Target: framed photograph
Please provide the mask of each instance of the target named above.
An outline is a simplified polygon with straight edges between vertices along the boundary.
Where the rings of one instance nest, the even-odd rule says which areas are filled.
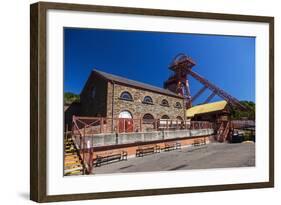
[[[274,17],[164,10],[40,2],[31,5],[30,20],[31,103],[30,108],[31,127],[30,146],[30,199],[39,202],[44,202],[185,193],[273,187],[274,183]]]

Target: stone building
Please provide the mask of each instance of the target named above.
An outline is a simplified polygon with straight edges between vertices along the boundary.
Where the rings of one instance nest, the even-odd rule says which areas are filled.
[[[71,139],[73,146],[77,149],[82,148],[77,153],[84,162],[79,167],[84,163],[94,162],[83,169],[92,170],[93,164],[97,162],[98,156],[110,157],[111,156],[121,156],[120,153],[126,153],[125,156],[137,156],[142,149],[147,153],[157,153],[163,150],[168,150],[181,149],[181,147],[197,144],[209,143],[209,139],[214,133],[211,123],[205,122],[193,122],[186,118],[187,113],[185,103],[185,98],[181,95],[167,89],[157,87],[100,71],[94,69],[90,74],[80,94],[80,102],[67,106],[65,112],[65,121],[71,129]]]
[[[127,120],[118,122],[121,123],[125,123],[127,127],[135,122],[134,131],[137,131],[141,125],[135,120],[142,120],[142,124],[148,127],[156,119],[173,119],[181,121],[185,118],[184,98],[181,96],[169,90],[150,85],[100,71],[96,70],[93,70],[90,75],[80,95],[80,116],[98,117],[102,117],[110,119],[114,119],[118,118]],[[110,127],[110,122],[113,129],[117,127],[116,123],[113,125],[114,121],[107,120],[107,126]],[[118,127],[125,127],[120,125]]]

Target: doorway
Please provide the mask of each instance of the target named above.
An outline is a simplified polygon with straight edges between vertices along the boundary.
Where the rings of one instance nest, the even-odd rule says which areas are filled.
[[[118,119],[119,117],[119,123],[118,125],[119,129],[119,133],[129,132],[133,132],[134,128],[133,118],[132,115],[129,111],[123,111],[119,114]]]

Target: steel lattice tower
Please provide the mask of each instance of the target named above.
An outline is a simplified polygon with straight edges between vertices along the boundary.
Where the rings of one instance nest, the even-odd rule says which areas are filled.
[[[204,103],[208,103],[216,95],[222,98],[228,102],[232,106],[237,107],[242,110],[248,109],[243,105],[235,98],[226,92],[197,73],[192,70],[192,67],[196,65],[196,64],[191,58],[184,54],[180,52],[173,60],[169,67],[169,68],[173,73],[164,83],[164,88],[165,88],[182,96],[185,98],[186,106],[187,109],[192,106],[192,102],[196,99],[207,89],[212,91],[211,95],[206,99]],[[191,95],[188,80],[188,76],[192,77],[201,83],[204,86],[192,97]]]

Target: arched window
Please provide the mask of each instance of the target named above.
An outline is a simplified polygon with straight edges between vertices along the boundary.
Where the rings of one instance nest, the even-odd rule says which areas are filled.
[[[181,121],[183,121],[183,118],[180,116],[178,116],[175,118]]]
[[[143,123],[146,124],[153,123],[154,122],[154,118],[152,114],[148,113],[146,113],[143,117]]]
[[[149,96],[145,96],[143,100],[143,103],[149,104],[153,104],[153,101],[151,97]]]
[[[170,119],[168,115],[164,115],[160,118],[163,119]]]
[[[122,92],[120,96],[120,99],[124,100],[133,101],[132,95],[128,92],[126,91],[124,92]]]
[[[180,102],[176,102],[175,107],[181,109],[182,107]]]
[[[120,112],[118,117],[121,118],[132,119],[133,118],[131,113],[129,111],[125,110],[121,112]]]
[[[164,98],[161,102],[161,105],[164,106],[169,107],[169,104],[167,100],[165,99]]]

